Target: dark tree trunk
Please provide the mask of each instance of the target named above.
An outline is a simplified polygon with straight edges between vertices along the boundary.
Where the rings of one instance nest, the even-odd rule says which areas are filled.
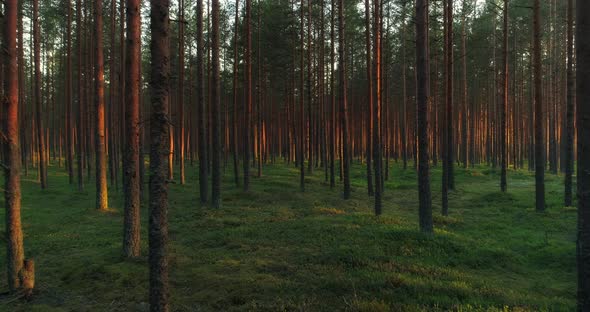
[[[445,47],[444,51],[445,55],[445,95],[446,99],[445,110],[445,128],[443,132],[443,142],[444,149],[442,181],[442,215],[448,216],[448,191],[453,188],[453,136],[453,64],[453,33],[452,29],[453,21],[452,7],[453,5],[451,0],[444,1]]]
[[[204,94],[205,90],[204,85],[205,81],[204,70],[204,51],[203,28],[203,0],[197,0],[197,55],[197,112],[199,120],[198,124],[198,142],[199,146],[198,150],[199,156],[199,177],[200,199],[201,204],[208,203],[208,153],[207,148],[208,146],[207,125],[206,105],[204,99]]]
[[[65,87],[66,123],[67,165],[69,180],[70,185],[74,183],[74,135],[73,120],[72,97],[73,96],[72,89],[72,55],[71,51],[72,21],[71,14],[72,16],[71,0],[66,0],[66,12],[67,16],[66,29],[66,58]]]
[[[343,188],[343,195],[344,199],[349,199],[351,195],[350,170],[350,158],[349,135],[349,116],[347,100],[346,84],[346,65],[345,42],[345,27],[344,4],[344,0],[338,0],[339,7],[338,5],[339,12],[338,16],[339,24],[339,37],[338,35],[339,44],[338,48],[339,52],[339,87],[340,109],[341,128],[342,136],[342,162]]]
[[[212,206],[216,208],[221,208],[221,132],[221,111],[220,68],[220,50],[219,45],[220,41],[219,34],[219,15],[220,7],[219,0],[212,0],[212,68],[211,90],[212,99],[212,150]]]
[[[305,38],[304,29],[304,10],[303,6],[304,0],[301,0],[300,15],[300,83],[299,95],[300,109],[300,128],[299,151],[300,179],[300,187],[301,191],[305,191],[305,152],[306,148],[305,127],[305,106],[303,94],[304,86],[304,71],[305,67],[304,60],[304,36]]]
[[[95,116],[95,136],[96,170],[96,208],[102,211],[108,210],[107,175],[105,133],[105,110],[104,87],[104,66],[103,43],[103,25],[102,0],[94,0],[95,27],[94,31],[95,35],[95,53],[94,57],[95,67],[94,71],[95,77],[95,105],[96,109]]]
[[[543,103],[542,102],[543,90],[541,86],[541,65],[541,58],[540,7],[540,0],[535,0],[533,12],[533,29],[534,33],[533,38],[533,56],[535,100],[535,176],[536,198],[536,209],[539,213],[545,210],[545,200],[544,196],[545,190],[544,180],[545,160],[545,150],[544,129],[543,125],[544,121]]]
[[[47,166],[48,162],[44,136],[44,130],[42,114],[42,96],[41,91],[42,87],[41,76],[41,68],[40,45],[41,40],[40,35],[39,8],[39,4],[38,0],[33,0],[33,20],[34,54],[34,74],[35,72],[34,82],[35,119],[38,149],[39,172],[39,176],[42,190],[47,188]]]
[[[433,233],[433,222],[429,171],[428,124],[428,109],[430,93],[430,73],[428,39],[428,0],[416,0],[416,34],[417,88],[417,108],[419,164],[418,172],[419,212],[419,221],[421,231],[427,233]]]
[[[403,165],[403,170],[407,169],[407,160],[408,156],[407,149],[407,105],[407,79],[406,50],[406,1],[404,1],[402,7],[401,44],[402,56],[401,54],[402,62],[402,74],[402,102],[400,127],[401,143],[401,149]]]
[[[367,103],[366,138],[366,168],[368,188],[368,196],[374,196],[372,159],[373,157],[372,141],[374,124],[373,93],[373,73],[371,55],[371,35],[370,2],[369,0],[365,0],[365,34],[366,56],[366,62],[367,70],[366,68],[367,86]]]
[[[261,37],[262,32],[261,13],[261,1],[259,0],[257,7],[257,29],[258,33],[257,44],[257,65],[258,69],[257,90],[257,127],[256,125],[257,133],[257,142],[256,147],[257,151],[256,153],[258,157],[256,160],[257,172],[257,176],[259,179],[262,175],[263,149],[263,140],[262,135],[263,131],[262,110],[262,100],[263,102],[262,91],[263,78],[262,67],[263,67],[262,60]]]
[[[169,150],[169,137],[170,121],[168,112],[170,89],[170,60],[169,0],[151,0],[151,18],[150,25],[152,38],[150,46],[151,54],[151,107],[150,130],[150,172],[149,191],[150,195],[149,206],[149,251],[150,289],[149,293],[150,311],[155,312],[165,312],[169,310],[168,261],[167,257],[168,237],[168,166],[167,162]]]
[[[372,93],[372,110],[367,113],[372,116],[372,150],[374,159],[375,181],[375,187],[374,194],[375,196],[374,209],[377,216],[381,215],[382,211],[383,176],[382,173],[382,150],[381,146],[382,140],[381,130],[382,94],[382,53],[381,46],[382,42],[381,25],[381,0],[375,0],[373,5],[374,9],[373,20],[373,35],[374,39],[373,50],[373,73],[372,78],[374,83]],[[370,136],[367,145],[370,145]]]
[[[574,87],[573,58],[573,18],[574,20],[573,0],[568,0],[567,5],[567,83],[566,124],[565,161],[565,191],[564,202],[565,206],[573,206],[572,181],[573,168],[574,140]]]
[[[336,139],[336,133],[337,129],[336,124],[336,103],[335,80],[334,76],[335,72],[334,68],[335,60],[335,51],[334,53],[335,45],[335,7],[336,9],[335,0],[331,0],[331,28],[330,63],[330,99],[331,103],[330,114],[330,142],[329,146],[330,162],[330,187],[333,188],[335,187],[335,161]]]
[[[588,35],[590,31],[590,2],[583,0],[577,0],[576,5],[577,16],[576,21],[576,48],[577,72],[576,97],[578,141],[577,157],[578,161],[577,172],[578,221],[577,246],[578,284],[578,311],[590,311],[590,104],[590,58],[590,39]]]
[[[124,207],[125,211],[124,216],[124,235],[123,250],[126,257],[132,258],[140,256],[140,187],[139,172],[140,152],[139,147],[140,125],[139,111],[140,99],[140,69],[141,27],[140,0],[126,0],[127,4],[126,14],[127,24],[126,60],[125,81],[126,88],[125,99],[125,131],[126,135],[124,160],[123,164],[124,176],[124,190],[125,196]]]
[[[11,292],[16,292],[23,286],[19,274],[23,270],[24,260],[23,236],[21,222],[20,152],[19,141],[18,106],[18,79],[17,32],[18,0],[6,0],[4,4],[3,28],[2,39],[3,43],[1,51],[2,55],[4,75],[3,80],[2,112],[4,116],[2,130],[5,137],[3,144],[4,150],[4,173],[5,179],[4,194],[6,214],[7,274],[8,286]]]
[[[234,33],[234,49],[233,72],[233,99],[232,122],[232,130],[233,134],[231,139],[232,141],[232,146],[234,177],[235,186],[239,186],[239,175],[238,144],[238,84],[238,47],[239,11],[239,1],[241,0],[236,0],[235,14]]]
[[[184,71],[185,63],[184,56],[185,52],[184,31],[185,24],[184,11],[184,0],[180,0],[179,7],[179,21],[178,25],[179,29],[179,61],[178,68],[179,72],[178,85],[178,123],[177,127],[178,131],[178,154],[179,166],[180,184],[185,185],[185,123],[184,100]]]
[[[77,61],[77,94],[78,108],[77,114],[78,118],[77,125],[76,142],[77,148],[76,152],[77,162],[77,169],[78,189],[81,193],[84,189],[83,164],[83,152],[84,136],[83,131],[84,127],[83,102],[83,85],[82,74],[83,70],[82,35],[83,28],[82,23],[82,0],[76,0],[76,26],[77,56],[78,54]]]
[[[244,86],[246,94],[246,98],[244,110],[243,139],[243,159],[244,183],[243,187],[245,191],[249,191],[250,181],[250,164],[251,140],[252,110],[252,59],[251,55],[252,49],[251,18],[251,0],[246,0],[245,17],[245,31],[246,41]]]
[[[502,193],[507,191],[507,165],[508,159],[507,136],[508,129],[507,128],[508,95],[508,77],[509,73],[508,62],[508,0],[504,0],[503,15],[503,48],[502,52],[503,64],[502,68],[503,73],[502,94],[502,104],[500,117],[501,121],[500,130],[501,166],[501,182],[500,184]]]
[[[306,81],[307,85],[307,112],[308,116],[307,120],[308,128],[307,135],[308,149],[308,173],[311,175],[313,171],[314,157],[314,149],[313,145],[314,137],[314,131],[312,115],[312,55],[312,47],[311,43],[312,31],[312,1],[308,0],[307,5],[308,16],[307,19],[307,73]]]
[[[461,142],[462,140],[461,149],[461,160],[463,163],[463,168],[468,168],[469,164],[469,160],[468,151],[469,150],[468,135],[470,130],[468,127],[468,100],[467,77],[467,59],[466,36],[467,38],[466,30],[467,26],[466,22],[467,6],[467,1],[465,0],[463,1],[462,18],[462,34],[461,38],[462,44],[461,48],[462,48],[461,56],[462,62],[462,93],[461,126]]]

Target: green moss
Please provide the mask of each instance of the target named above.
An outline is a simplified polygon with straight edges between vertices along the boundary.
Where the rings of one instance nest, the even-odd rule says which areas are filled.
[[[547,175],[547,212],[540,214],[534,211],[534,176],[526,171],[509,171],[508,194],[499,192],[499,172],[486,167],[456,170],[457,190],[450,193],[450,217],[440,217],[440,168],[433,168],[432,184],[435,236],[422,235],[418,230],[418,197],[415,171],[392,164],[389,181],[385,183],[383,216],[373,217],[372,200],[366,196],[363,167],[357,164],[353,168],[353,198],[347,202],[341,199],[341,186],[330,190],[321,171],[307,177],[306,193],[299,192],[298,170],[283,164],[265,167],[263,178],[253,178],[251,192],[234,187],[230,169],[224,178],[223,209],[214,209],[199,204],[196,168],[187,167],[187,185],[170,185],[170,274],[172,307],[176,311],[546,311],[569,311],[575,308],[575,208],[562,206],[562,177]],[[126,261],[122,256],[122,193],[110,188],[111,210],[105,214],[94,210],[94,186],[88,183],[84,192],[78,192],[75,185],[69,185],[63,169],[50,167],[49,190],[41,191],[33,176],[23,177],[23,221],[27,256],[36,259],[37,293],[33,301],[27,303],[0,298],[0,311],[147,311],[148,292],[147,241],[147,201],[142,208],[142,258]],[[0,285],[6,285],[6,276],[0,273]],[[0,260],[5,258],[5,249],[0,247]]]

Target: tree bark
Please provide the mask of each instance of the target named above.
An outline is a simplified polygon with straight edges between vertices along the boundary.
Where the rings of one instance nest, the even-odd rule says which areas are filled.
[[[502,95],[502,104],[500,117],[501,121],[500,130],[501,168],[501,182],[500,184],[502,193],[507,191],[507,165],[508,159],[507,136],[507,121],[508,99],[508,74],[509,76],[508,67],[508,0],[504,0],[503,15],[503,53],[502,51],[503,64],[502,68],[503,72]]]
[[[462,64],[462,108],[461,112],[462,116],[461,121],[462,122],[461,129],[461,139],[462,143],[461,150],[461,156],[463,164],[463,168],[468,168],[469,164],[469,158],[468,154],[469,146],[468,140],[470,128],[469,130],[468,125],[468,99],[467,76],[467,54],[466,41],[467,33],[466,35],[467,27],[466,17],[467,11],[467,1],[463,0],[462,19],[462,34],[461,38],[462,44],[462,50],[461,54]]]
[[[84,140],[83,129],[84,125],[83,110],[83,89],[82,70],[83,72],[82,33],[83,29],[82,22],[82,0],[76,0],[76,26],[77,56],[78,54],[77,63],[77,95],[78,107],[77,115],[78,117],[76,133],[77,142],[76,146],[77,168],[78,191],[82,192],[84,188],[83,165],[83,148]]]
[[[333,188],[335,187],[335,161],[336,139],[336,133],[337,129],[336,124],[336,108],[335,75],[334,65],[335,63],[335,21],[336,7],[335,0],[331,0],[331,30],[330,38],[331,36],[330,55],[330,100],[331,104],[330,113],[330,142],[329,146],[330,162],[330,187]]]
[[[345,27],[344,4],[344,0],[338,0],[339,7],[338,5],[339,12],[338,17],[339,29],[339,43],[338,47],[339,55],[339,90],[340,110],[340,114],[342,138],[342,164],[343,186],[343,195],[344,199],[349,199],[351,195],[350,170],[350,158],[349,135],[349,116],[347,100],[346,84],[346,65],[345,42]]]
[[[304,72],[305,68],[304,57],[304,40],[305,36],[304,29],[304,8],[303,6],[304,0],[301,0],[300,13],[300,82],[299,96],[300,108],[300,125],[299,154],[300,176],[300,188],[302,192],[305,191],[305,154],[306,147],[305,124],[305,106],[303,94],[304,90]]]
[[[245,29],[246,42],[245,61],[245,66],[244,85],[246,94],[246,98],[244,110],[243,138],[244,142],[243,149],[243,164],[244,186],[243,184],[244,191],[248,191],[250,186],[250,161],[251,143],[252,107],[252,59],[251,55],[252,47],[251,20],[251,0],[246,0]]]
[[[198,151],[199,155],[199,178],[200,200],[201,204],[208,203],[208,153],[207,149],[208,143],[207,129],[206,124],[207,124],[206,105],[204,99],[204,91],[205,93],[204,82],[205,78],[204,73],[204,51],[203,28],[203,0],[197,0],[197,52],[197,111],[199,120],[198,124],[198,141],[199,147]]]
[[[211,85],[212,91],[212,132],[212,206],[216,208],[221,208],[221,138],[220,134],[221,128],[221,111],[220,68],[220,50],[219,45],[220,41],[219,34],[219,15],[220,7],[219,0],[212,0],[212,75]]]
[[[71,14],[72,16],[71,0],[66,0],[67,21],[66,26],[66,71],[65,91],[66,113],[66,124],[67,164],[69,180],[70,185],[74,183],[74,137],[73,118],[72,99],[73,95],[72,88],[72,60],[71,43],[72,23]]]
[[[429,170],[428,125],[428,109],[430,98],[430,67],[429,63],[428,32],[428,0],[416,0],[416,33],[417,87],[417,95],[418,149],[419,153],[418,180],[419,204],[419,221],[421,231],[427,233],[433,233],[433,222]]]
[[[179,164],[180,184],[185,185],[185,126],[184,122],[185,118],[184,105],[184,71],[185,63],[184,56],[185,52],[184,31],[185,23],[184,10],[185,12],[184,4],[184,0],[180,0],[179,7],[179,46],[179,62],[178,67],[179,73],[178,96],[178,143],[179,155],[178,153]]]
[[[47,188],[47,156],[44,135],[44,129],[42,115],[42,96],[41,91],[42,87],[41,74],[41,68],[40,45],[41,40],[40,36],[39,9],[39,4],[38,0],[33,0],[33,15],[34,59],[34,74],[35,72],[34,81],[34,87],[35,115],[38,148],[39,176],[42,190]]]
[[[165,312],[169,310],[168,261],[167,255],[168,241],[168,184],[167,180],[168,172],[169,135],[170,121],[168,113],[170,89],[170,57],[169,0],[151,0],[151,18],[150,25],[152,37],[150,46],[151,54],[151,94],[150,143],[150,172],[149,191],[150,195],[149,208],[149,256],[150,278],[150,294],[149,299],[151,312]]]
[[[375,192],[373,185],[373,167],[372,160],[374,152],[372,148],[373,140],[374,117],[373,100],[373,72],[371,56],[371,35],[370,2],[369,0],[365,0],[365,34],[366,56],[367,101],[366,140],[367,141],[366,148],[366,168],[368,192],[368,196],[373,196]]]
[[[590,305],[590,104],[590,57],[590,39],[588,35],[590,31],[590,2],[582,0],[576,0],[576,7],[577,16],[576,21],[576,50],[577,72],[576,97],[578,142],[577,157],[578,162],[577,171],[577,188],[578,210],[577,244],[578,289],[577,293],[578,311],[590,311]]]
[[[105,110],[104,87],[104,66],[103,43],[103,23],[102,0],[94,0],[95,28],[95,53],[94,57],[95,65],[95,104],[96,110],[95,114],[96,118],[95,132],[96,166],[96,209],[103,211],[108,210],[107,177],[105,131]]]
[[[573,206],[572,181],[572,177],[574,165],[574,160],[573,156],[574,152],[574,93],[574,87],[573,58],[573,38],[573,18],[574,20],[573,0],[568,0],[567,5],[567,76],[566,123],[566,134],[565,165],[564,202],[565,206]]]
[[[313,173],[314,155],[314,149],[313,145],[314,137],[314,131],[312,113],[312,52],[312,46],[311,42],[312,32],[312,1],[308,0],[307,3],[307,52],[307,75],[306,80],[307,86],[307,121],[308,129],[307,133],[308,155],[308,172],[310,175]]]
[[[140,256],[140,187],[139,172],[140,152],[139,147],[140,125],[139,111],[140,99],[140,88],[141,82],[140,74],[141,58],[140,54],[141,44],[141,27],[140,0],[126,0],[127,4],[126,12],[127,26],[126,59],[125,82],[126,87],[125,100],[126,107],[125,112],[125,131],[126,135],[124,161],[124,191],[125,195],[124,206],[125,211],[124,216],[124,235],[123,250],[126,257],[132,258]]]
[[[17,42],[17,26],[18,0],[8,0],[4,2],[3,32],[2,36],[3,44],[1,51],[4,71],[2,104],[4,117],[3,127],[4,139],[4,171],[5,181],[4,192],[6,216],[7,266],[8,285],[11,292],[16,292],[23,286],[19,275],[24,265],[24,256],[23,237],[21,221],[20,153],[19,140],[18,101],[19,101]]]
[[[261,7],[262,5],[260,0],[259,0],[257,4],[257,29],[258,33],[257,44],[257,65],[258,69],[257,90],[257,123],[256,127],[257,131],[256,148],[257,159],[255,160],[257,168],[257,176],[259,179],[262,175],[263,149],[263,138],[262,101],[263,101],[262,92],[263,77],[262,68],[263,67],[262,60],[261,38],[262,30]]]
[[[444,148],[442,192],[442,215],[447,217],[449,208],[448,199],[448,192],[453,189],[453,130],[453,66],[453,33],[452,28],[453,22],[452,7],[453,5],[451,0],[445,0],[444,4],[445,30],[445,47],[444,51],[445,55],[445,95],[446,99],[445,110],[445,128],[443,132],[443,144]]]
[[[382,197],[383,189],[382,185],[383,181],[382,176],[382,150],[381,146],[382,140],[381,118],[382,104],[382,53],[381,46],[382,42],[381,25],[381,0],[375,0],[373,5],[374,9],[373,20],[373,65],[372,69],[373,73],[372,77],[373,81],[372,100],[372,111],[368,111],[369,115],[373,114],[372,121],[372,145],[367,144],[372,147],[372,151],[374,159],[375,186],[374,193],[375,197],[374,208],[375,213],[378,217],[382,212]]]
[[[544,196],[545,190],[544,180],[545,162],[545,149],[544,130],[543,125],[545,121],[542,101],[543,93],[542,95],[541,76],[541,58],[540,7],[540,0],[534,0],[533,19],[533,61],[535,100],[535,173],[536,209],[539,213],[545,210],[545,200]]]
[[[239,186],[239,175],[238,144],[238,69],[238,47],[239,11],[239,4],[240,0],[236,0],[235,7],[234,37],[234,45],[233,76],[233,100],[232,123],[232,146],[234,177],[235,186]]]

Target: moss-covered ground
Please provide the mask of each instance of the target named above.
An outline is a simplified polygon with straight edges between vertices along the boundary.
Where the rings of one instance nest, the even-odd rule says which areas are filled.
[[[341,199],[341,184],[331,190],[321,169],[306,177],[306,193],[299,192],[297,169],[285,164],[264,166],[264,177],[252,179],[249,194],[235,187],[228,166],[224,180],[222,209],[213,209],[199,204],[197,167],[187,167],[187,184],[170,184],[170,292],[173,311],[572,311],[575,306],[575,241],[576,209],[563,206],[563,176],[546,175],[548,210],[543,214],[534,211],[534,176],[526,171],[509,171],[508,193],[499,192],[499,173],[487,167],[456,170],[456,190],[450,194],[450,217],[440,217],[440,167],[431,172],[436,235],[427,237],[418,231],[418,198],[415,172],[392,162],[389,180],[385,183],[384,216],[373,217],[372,201],[366,194],[364,167],[355,163],[353,170],[353,197],[347,201]],[[4,296],[0,301],[0,311],[148,311],[147,223],[147,204],[142,207],[142,257],[132,261],[122,258],[122,192],[110,187],[110,212],[102,213],[94,210],[94,186],[90,181],[82,193],[70,184],[62,168],[50,167],[49,190],[41,191],[34,174],[23,178],[22,213],[27,256],[36,260],[36,293],[32,301],[25,302]],[[0,276],[0,289],[7,290],[6,277],[3,272]],[[5,248],[0,248],[0,263],[5,267]]]

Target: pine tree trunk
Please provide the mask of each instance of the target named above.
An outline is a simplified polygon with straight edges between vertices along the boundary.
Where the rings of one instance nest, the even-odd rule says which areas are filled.
[[[208,153],[207,149],[208,145],[207,126],[206,104],[204,100],[204,94],[205,90],[204,85],[205,81],[204,68],[204,51],[203,28],[203,0],[197,0],[197,31],[196,35],[197,41],[197,96],[197,112],[199,121],[198,124],[198,142],[199,146],[198,150],[199,156],[199,178],[200,200],[201,204],[208,203]]]
[[[2,103],[4,120],[2,130],[6,138],[3,145],[4,149],[4,174],[5,178],[4,193],[6,216],[6,229],[8,286],[11,292],[16,292],[23,286],[19,277],[24,265],[24,257],[23,236],[21,222],[20,152],[19,141],[18,108],[18,91],[17,30],[18,0],[13,0],[4,0],[3,32],[2,36],[3,42],[1,51],[4,71]]]
[[[574,88],[573,57],[573,18],[574,20],[573,0],[568,0],[567,5],[567,89],[566,120],[565,165],[565,191],[564,202],[565,206],[573,206],[572,181],[573,167],[574,157],[573,159],[574,149],[573,147],[574,143]]]
[[[245,29],[246,42],[245,53],[245,66],[244,85],[246,96],[244,111],[243,138],[243,164],[244,186],[243,184],[244,191],[248,191],[250,186],[250,163],[251,143],[252,107],[252,59],[251,55],[252,49],[251,16],[251,0],[246,0]]]
[[[445,57],[445,106],[445,121],[443,135],[443,142],[444,150],[442,180],[442,215],[447,217],[449,208],[448,197],[448,191],[453,188],[453,112],[453,59],[452,28],[453,22],[452,7],[453,5],[451,0],[445,0],[443,5],[444,9],[445,39],[445,47],[444,51]]]
[[[381,126],[382,98],[382,56],[381,52],[382,36],[381,32],[382,28],[381,22],[381,0],[375,0],[373,5],[374,9],[373,22],[373,38],[374,36],[373,53],[373,83],[372,99],[374,102],[369,113],[373,115],[372,120],[372,145],[374,161],[375,179],[375,187],[374,194],[375,196],[374,209],[377,216],[381,215],[382,211],[383,176],[382,173],[382,130]]]
[[[535,100],[535,176],[536,198],[536,209],[539,213],[545,210],[545,201],[544,197],[545,189],[544,181],[545,159],[545,145],[543,123],[544,125],[543,96],[542,94],[543,90],[541,84],[541,74],[542,70],[541,59],[540,7],[540,0],[534,0],[533,19],[533,29],[534,33],[533,38],[533,56]]]
[[[262,61],[261,36],[262,32],[261,19],[261,1],[259,0],[257,7],[257,28],[258,32],[257,45],[257,65],[258,69],[257,90],[257,123],[256,127],[257,131],[257,142],[256,146],[257,152],[256,151],[257,157],[256,161],[257,171],[257,176],[259,179],[262,175],[263,149],[263,138],[262,103],[263,99],[262,92],[263,77],[262,68],[263,66]]]
[[[125,112],[125,131],[126,135],[124,160],[123,165],[124,175],[124,191],[125,195],[124,208],[124,235],[123,250],[126,257],[132,258],[140,256],[140,187],[139,172],[140,152],[139,147],[140,125],[139,111],[140,99],[140,90],[141,81],[140,74],[141,58],[140,54],[141,42],[141,27],[140,0],[126,0],[127,4],[126,12],[127,26],[125,85],[126,85],[125,102],[126,107]]]
[[[307,121],[308,129],[307,133],[308,151],[308,173],[311,175],[313,171],[314,157],[314,149],[313,145],[314,141],[314,131],[312,115],[312,55],[311,36],[312,38],[312,1],[308,0],[307,7],[308,14],[307,23],[307,81],[306,79],[307,87],[307,114],[308,116]]]
[[[72,97],[73,96],[72,89],[72,61],[71,45],[72,21],[71,17],[72,13],[71,2],[70,0],[66,0],[66,12],[67,16],[66,31],[66,72],[65,91],[66,113],[66,120],[67,162],[69,181],[70,185],[74,183],[74,135],[73,120]]]
[[[170,90],[170,66],[169,59],[170,55],[169,0],[151,0],[151,15],[150,27],[152,36],[150,45],[151,55],[151,106],[150,129],[150,173],[149,190],[150,196],[149,205],[149,257],[150,279],[150,294],[149,299],[151,312],[165,312],[169,310],[168,261],[167,255],[168,241],[168,184],[167,180],[168,172],[169,135],[170,123],[168,110]]]
[[[238,144],[238,75],[238,45],[239,9],[239,1],[241,0],[236,0],[235,9],[234,36],[234,46],[233,75],[233,99],[232,122],[232,150],[233,158],[234,180],[236,186],[239,186],[239,175]]]
[[[433,225],[431,195],[429,169],[428,126],[428,109],[430,97],[430,73],[428,40],[429,36],[428,31],[428,0],[416,0],[416,33],[417,87],[417,110],[419,158],[418,177],[419,207],[419,221],[421,231],[427,233],[433,233]]]
[[[304,10],[303,6],[304,0],[301,0],[300,15],[300,83],[299,95],[300,109],[300,125],[299,154],[300,176],[300,187],[301,191],[305,191],[305,153],[306,147],[305,124],[305,106],[303,94],[304,86],[304,70],[305,66],[304,61]]]
[[[330,55],[330,88],[331,92],[330,97],[331,106],[330,111],[330,142],[329,146],[330,162],[330,187],[333,188],[335,187],[335,161],[336,139],[336,133],[337,129],[336,122],[336,107],[335,76],[335,71],[334,67],[335,61],[335,19],[336,9],[335,0],[331,0],[331,31],[330,38],[331,36]]]
[[[590,305],[590,104],[590,57],[590,39],[588,35],[590,31],[590,1],[578,0],[576,4],[576,48],[577,72],[576,97],[578,141],[577,157],[578,161],[577,174],[578,215],[577,238],[578,289],[577,293],[578,311],[590,311]]]
[[[76,133],[77,140],[76,145],[77,169],[78,191],[82,192],[84,190],[83,163],[83,150],[84,138],[83,131],[84,127],[83,108],[83,86],[82,73],[83,69],[82,36],[82,0],[76,0],[76,32],[77,50],[76,52],[78,56],[77,59],[77,95],[78,105],[77,117],[78,117]]]
[[[403,170],[407,169],[407,137],[408,139],[407,132],[407,80],[406,49],[406,3],[404,0],[402,10],[401,40],[402,60],[402,97],[401,122],[400,126],[401,140],[401,149],[403,165]]]
[[[44,129],[42,115],[42,96],[41,91],[42,87],[41,76],[41,68],[40,45],[41,40],[40,35],[39,8],[39,4],[38,0],[33,0],[33,19],[34,53],[34,71],[35,75],[34,80],[34,98],[36,110],[35,111],[35,119],[37,127],[38,161],[39,161],[39,176],[42,190],[47,188],[47,156],[44,135]],[[8,76],[6,80],[10,80]]]
[[[466,30],[467,26],[466,21],[467,0],[463,0],[462,25],[462,50],[461,54],[462,64],[462,108],[461,112],[462,116],[461,120],[462,122],[461,131],[462,139],[461,137],[462,143],[461,152],[462,156],[463,168],[468,168],[469,164],[468,153],[469,147],[468,138],[468,134],[470,129],[468,129],[468,100],[467,77],[467,59],[466,36],[467,38]]]
[[[503,73],[502,94],[502,104],[500,117],[501,121],[500,130],[501,166],[501,182],[500,184],[502,193],[507,191],[507,165],[508,159],[507,136],[507,121],[508,99],[508,25],[508,0],[504,0],[503,15],[503,53],[502,51],[503,63],[502,69]]]
[[[211,81],[212,95],[212,145],[212,206],[216,208],[221,208],[221,132],[221,109],[220,70],[220,54],[219,17],[220,5],[218,0],[212,0],[212,77]]]
[[[21,0],[18,5],[18,15],[17,28],[18,36],[17,40],[18,60],[18,79],[19,89],[19,112],[20,118],[19,122],[20,126],[20,133],[22,133],[20,144],[21,148],[21,165],[22,163],[25,178],[28,174],[27,155],[27,134],[28,130],[27,113],[27,101],[25,97],[25,69],[24,46],[24,42],[23,7],[24,4]],[[0,162],[3,161],[2,157],[3,145],[0,138]],[[0,76],[2,76],[2,58],[0,55]],[[2,80],[0,77],[0,99],[2,95]],[[2,115],[3,110],[0,102],[0,115]],[[0,123],[5,122],[0,116]],[[3,25],[2,20],[0,17],[0,25]]]
[[[339,42],[338,49],[339,53],[339,90],[340,112],[342,139],[342,165],[343,187],[343,195],[344,199],[349,199],[351,195],[350,170],[350,158],[349,135],[349,116],[347,100],[347,94],[346,89],[347,85],[346,80],[346,65],[345,42],[345,28],[344,5],[344,0],[338,0],[338,4],[339,14],[338,13],[339,34],[338,38]]]
[[[105,110],[104,87],[104,66],[103,43],[103,25],[102,0],[94,0],[95,30],[95,53],[94,57],[95,65],[95,104],[96,110],[95,114],[96,118],[95,132],[96,172],[96,208],[103,211],[108,209],[107,176],[105,133]]]
[[[179,41],[179,60],[178,69],[179,71],[178,100],[178,149],[180,184],[185,185],[185,127],[184,123],[185,119],[184,106],[184,71],[185,63],[184,56],[185,52],[184,33],[185,22],[184,13],[184,0],[180,0],[179,7]]]
[[[367,144],[366,145],[366,166],[368,189],[368,195],[373,196],[374,194],[372,164],[373,152],[372,145],[374,117],[373,100],[373,73],[371,55],[371,30],[370,7],[369,0],[365,0],[365,34],[366,56],[366,62],[367,70],[366,68],[367,86],[367,102],[366,137]]]

